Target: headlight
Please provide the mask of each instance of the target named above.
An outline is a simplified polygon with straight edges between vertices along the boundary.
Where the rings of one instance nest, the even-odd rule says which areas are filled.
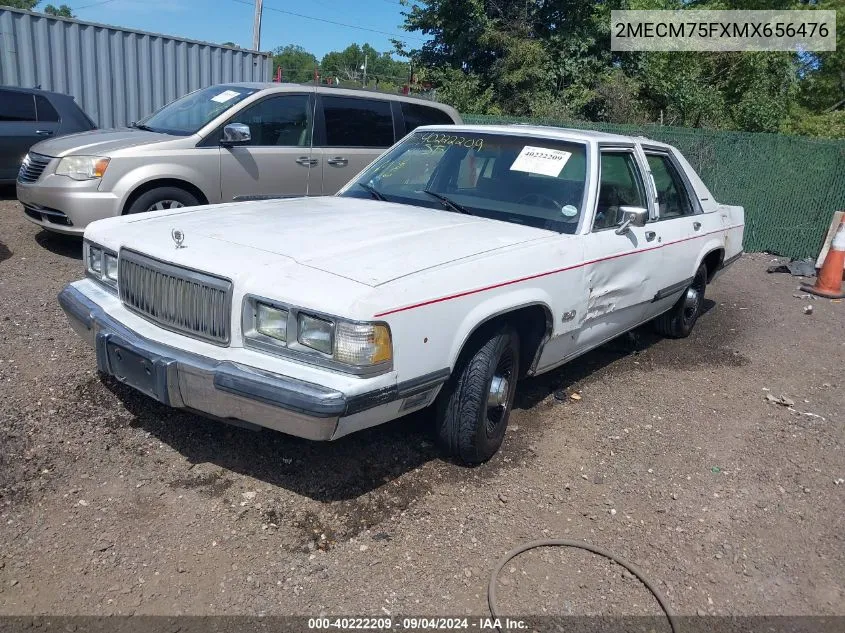
[[[87,275],[108,286],[116,289],[117,285],[118,271],[118,261],[117,254],[107,250],[100,246],[86,242],[83,243],[83,256],[85,263],[85,271]]]
[[[359,375],[370,375],[390,370],[392,366],[392,342],[389,327],[383,323],[356,322],[273,303],[256,297],[248,297],[244,303],[243,322],[244,342],[246,346],[281,355],[294,357],[304,361]]]
[[[64,175],[76,180],[88,180],[102,177],[107,169],[110,159],[105,157],[91,156],[68,156],[61,159],[55,173],[58,175]]]
[[[332,338],[333,322],[307,315],[301,313],[298,317],[298,330],[297,341],[301,344],[309,348],[314,349],[328,355],[332,354]]]
[[[287,310],[279,309],[263,303],[256,303],[256,330],[260,333],[283,342],[286,342],[287,324],[289,314]]]

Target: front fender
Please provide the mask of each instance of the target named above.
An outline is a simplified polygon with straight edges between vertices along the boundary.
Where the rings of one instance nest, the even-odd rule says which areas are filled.
[[[497,317],[522,308],[532,306],[540,306],[545,310],[547,317],[547,327],[553,323],[552,298],[547,292],[540,288],[522,288],[512,290],[506,293],[493,295],[478,303],[466,313],[454,333],[449,352],[449,366],[453,371],[460,354],[469,339],[480,327]]]
[[[170,162],[166,163],[155,163],[135,166],[122,174],[112,186],[112,191],[119,197],[121,213],[134,192],[144,185],[157,180],[176,180],[185,182],[199,189],[210,203],[219,202],[219,168],[205,172],[191,166]]]

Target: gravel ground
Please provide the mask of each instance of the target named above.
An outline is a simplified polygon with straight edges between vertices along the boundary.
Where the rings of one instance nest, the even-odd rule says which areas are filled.
[[[54,297],[64,284],[81,276],[80,242],[49,235],[26,221],[8,191],[0,215],[0,614],[487,614],[486,585],[493,566],[506,551],[527,540],[546,537],[581,539],[611,550],[637,565],[662,591],[676,614],[783,615],[845,615],[845,397],[845,303],[796,297],[797,279],[764,272],[772,257],[747,255],[708,290],[708,308],[691,337],[681,341],[659,339],[644,330],[612,343],[547,376],[523,382],[504,448],[489,464],[471,470],[444,460],[431,442],[423,414],[330,443],[311,443],[279,434],[241,429],[170,410],[96,374],[94,353],[70,331]],[[658,614],[658,607],[645,588],[614,564],[575,550],[539,550],[520,556],[505,568],[498,584],[501,611],[516,614]],[[558,402],[551,393],[559,387],[582,397]],[[793,399],[791,408],[768,400],[767,395]]]

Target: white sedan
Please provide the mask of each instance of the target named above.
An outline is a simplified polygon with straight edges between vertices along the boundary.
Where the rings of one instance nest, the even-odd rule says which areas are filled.
[[[98,369],[163,403],[224,419],[234,419],[315,440],[329,440],[433,406],[437,436],[448,452],[469,465],[489,459],[502,444],[519,377],[544,373],[647,321],[671,338],[689,335],[700,313],[707,283],[742,254],[744,209],[718,203],[681,154],[668,145],[640,138],[555,128],[516,126],[419,127],[367,168],[335,197],[279,200],[200,207],[113,218],[90,224],[84,236],[86,278],[66,286],[58,298],[76,331],[95,347]]]

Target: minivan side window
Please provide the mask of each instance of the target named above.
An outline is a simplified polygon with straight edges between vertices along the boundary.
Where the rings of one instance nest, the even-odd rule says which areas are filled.
[[[36,106],[37,110],[37,119],[41,122],[59,122],[59,115],[51,103],[43,95],[35,95]]]
[[[405,123],[405,132],[409,133],[420,126],[428,125],[453,124],[454,122],[446,112],[437,108],[406,102],[401,102],[401,108]]]
[[[330,147],[388,147],[394,144],[394,132],[392,114],[390,101],[339,96],[323,96],[322,101],[326,130],[326,145]]]
[[[35,101],[32,94],[23,93],[15,91],[10,91],[0,90],[0,121],[36,121]]]
[[[241,123],[250,127],[251,141],[242,145],[249,146],[306,147],[311,143],[312,124],[311,109],[309,105],[309,96],[304,94],[295,94],[267,98],[246,108],[231,119],[230,123]]]

